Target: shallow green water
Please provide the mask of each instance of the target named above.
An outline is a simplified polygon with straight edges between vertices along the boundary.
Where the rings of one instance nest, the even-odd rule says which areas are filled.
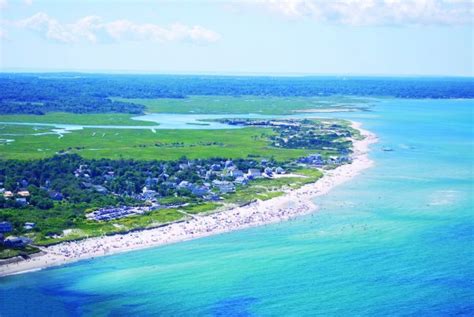
[[[473,179],[474,145],[473,118],[474,100],[405,100],[389,99],[376,105],[373,112],[340,114],[327,116],[343,116],[363,122],[364,127],[378,134],[381,142],[373,147],[372,156],[377,165],[319,200],[320,212],[291,221],[187,242],[174,245],[85,261],[62,267],[0,279],[0,316],[103,315],[125,316],[144,315],[181,316],[329,316],[472,316],[474,312],[474,244]],[[382,152],[382,146],[393,147],[393,152]]]

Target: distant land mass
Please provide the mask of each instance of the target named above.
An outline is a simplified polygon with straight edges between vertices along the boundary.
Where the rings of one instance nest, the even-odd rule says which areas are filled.
[[[146,109],[144,105],[110,98],[165,98],[180,99],[195,95],[242,96],[306,97],[339,95],[408,98],[415,99],[474,98],[474,79],[467,77],[335,77],[328,76],[314,77],[309,76],[295,77],[216,76],[194,75],[149,75],[65,73],[0,73],[0,114],[43,114],[48,112],[105,113],[111,112],[136,114],[143,113]]]

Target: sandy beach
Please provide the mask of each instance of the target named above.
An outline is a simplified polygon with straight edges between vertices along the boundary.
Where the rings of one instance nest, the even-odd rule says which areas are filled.
[[[313,202],[313,198],[319,196],[327,194],[331,189],[351,179],[364,170],[371,167],[374,163],[368,158],[369,146],[377,141],[376,136],[371,132],[361,129],[361,123],[352,122],[353,128],[358,129],[365,138],[353,141],[353,162],[325,172],[324,176],[315,183],[306,185],[298,189],[289,191],[282,196],[265,201],[257,201],[245,206],[207,215],[197,215],[184,222],[173,223],[166,226],[123,234],[92,238],[79,241],[61,243],[53,246],[42,248],[42,253],[29,259],[0,266],[0,276],[4,276],[42,269],[48,267],[61,265],[85,259],[179,242],[261,225],[283,221],[316,211],[317,207]]]

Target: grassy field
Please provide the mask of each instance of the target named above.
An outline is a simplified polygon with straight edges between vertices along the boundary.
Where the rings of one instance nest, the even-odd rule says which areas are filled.
[[[279,115],[290,114],[298,110],[325,109],[352,109],[357,110],[366,109],[370,100],[356,97],[339,96],[315,97],[277,97],[243,96],[239,97],[229,96],[191,96],[184,99],[172,99],[168,98],[154,99],[138,99],[110,98],[113,100],[141,104],[146,106],[148,112],[210,114],[240,114],[257,113],[271,115]]]
[[[23,248],[19,248],[11,249],[0,246],[0,260],[5,259],[6,259],[21,255],[24,256],[28,256],[32,254],[36,253],[40,251],[39,249],[31,246],[27,246]]]
[[[140,121],[131,119],[134,115],[116,113],[84,114],[62,113],[58,112],[59,113],[48,113],[44,115],[0,115],[0,122],[19,122],[42,123],[68,124],[87,125],[110,125],[133,126],[140,126],[159,125],[152,122]]]
[[[258,179],[241,188],[235,193],[229,194],[224,196],[226,203],[239,204],[245,204],[255,199],[266,200],[283,195],[283,190],[288,189],[296,189],[301,187],[306,184],[312,183],[318,180],[318,179],[324,175],[318,170],[314,169],[298,169],[294,174],[299,176],[284,177],[276,179]]]
[[[273,156],[276,160],[284,161],[303,156],[311,152],[310,150],[274,148],[270,146],[266,137],[274,132],[267,128],[250,128],[227,130],[156,130],[156,134],[150,130],[98,129],[88,128],[67,133],[62,138],[57,135],[31,135],[34,133],[50,131],[47,127],[36,131],[33,127],[25,126],[4,126],[0,131],[0,139],[15,138],[14,142],[7,144],[0,144],[0,159],[36,159],[48,157],[60,152],[77,153],[86,158],[107,158],[116,159],[125,158],[141,160],[174,160],[186,155],[189,159],[217,157],[216,156],[232,158],[246,158],[250,155],[256,157],[269,158]],[[9,134],[20,134],[24,135],[9,136]]]

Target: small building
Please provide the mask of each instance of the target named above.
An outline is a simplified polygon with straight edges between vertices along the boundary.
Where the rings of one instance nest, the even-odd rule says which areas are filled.
[[[229,168],[233,166],[234,165],[232,160],[227,160],[225,163],[225,168]]]
[[[18,191],[17,195],[21,197],[29,197],[30,195],[29,191],[25,190],[23,191]]]
[[[316,153],[317,154],[313,154],[309,155],[306,157],[299,158],[298,161],[299,163],[315,165],[321,165],[325,162],[324,161],[321,155]]]
[[[180,165],[179,163],[179,169],[181,170],[185,170],[189,168],[189,164],[185,163],[181,163]]]
[[[232,170],[230,173],[230,176],[235,177],[233,178],[243,177],[244,173],[240,170],[238,169],[234,169],[236,170]]]
[[[282,167],[278,167],[275,169],[275,173],[278,174],[284,174],[285,172],[285,171]]]
[[[248,184],[248,179],[246,177],[242,176],[238,177],[237,177],[234,182],[236,184],[244,185]]]
[[[222,199],[217,194],[210,192],[209,194],[204,197],[204,199],[205,199],[209,201],[218,201]]]
[[[36,226],[36,224],[32,222],[25,222],[24,226],[22,227],[26,230],[31,230],[35,228]]]
[[[270,167],[266,167],[264,170],[264,172],[267,176],[271,177],[273,175],[273,171]]]
[[[18,206],[24,206],[28,205],[28,202],[26,198],[17,198],[16,197],[15,202]]]
[[[177,187],[179,189],[190,189],[188,188],[192,185],[187,181],[181,181]]]
[[[214,171],[218,171],[222,170],[222,168],[220,164],[212,164],[211,166],[211,170]]]
[[[223,194],[233,192],[235,191],[235,186],[231,183],[227,183],[229,184],[223,184],[218,186],[219,191]]]
[[[202,197],[208,194],[210,189],[205,186],[195,186],[192,190],[192,194],[199,197]]]
[[[0,223],[0,233],[7,233],[12,231],[13,229],[13,227],[11,223],[7,221],[3,221],[1,222]]]
[[[5,199],[6,198],[12,198],[14,196],[13,192],[9,191],[4,191],[3,195]]]
[[[233,192],[235,191],[235,187],[233,183],[226,181],[221,181],[215,180],[211,183],[223,194]]]
[[[3,244],[7,247],[14,248],[23,247],[31,243],[33,241],[32,240],[26,237],[20,237],[10,236],[6,238],[5,237]]]
[[[249,169],[247,174],[250,179],[258,178],[262,176],[261,171],[258,169]]]
[[[157,192],[154,190],[149,189],[145,186],[142,191],[142,195],[141,195],[143,199],[148,200],[152,200],[157,196]]]

